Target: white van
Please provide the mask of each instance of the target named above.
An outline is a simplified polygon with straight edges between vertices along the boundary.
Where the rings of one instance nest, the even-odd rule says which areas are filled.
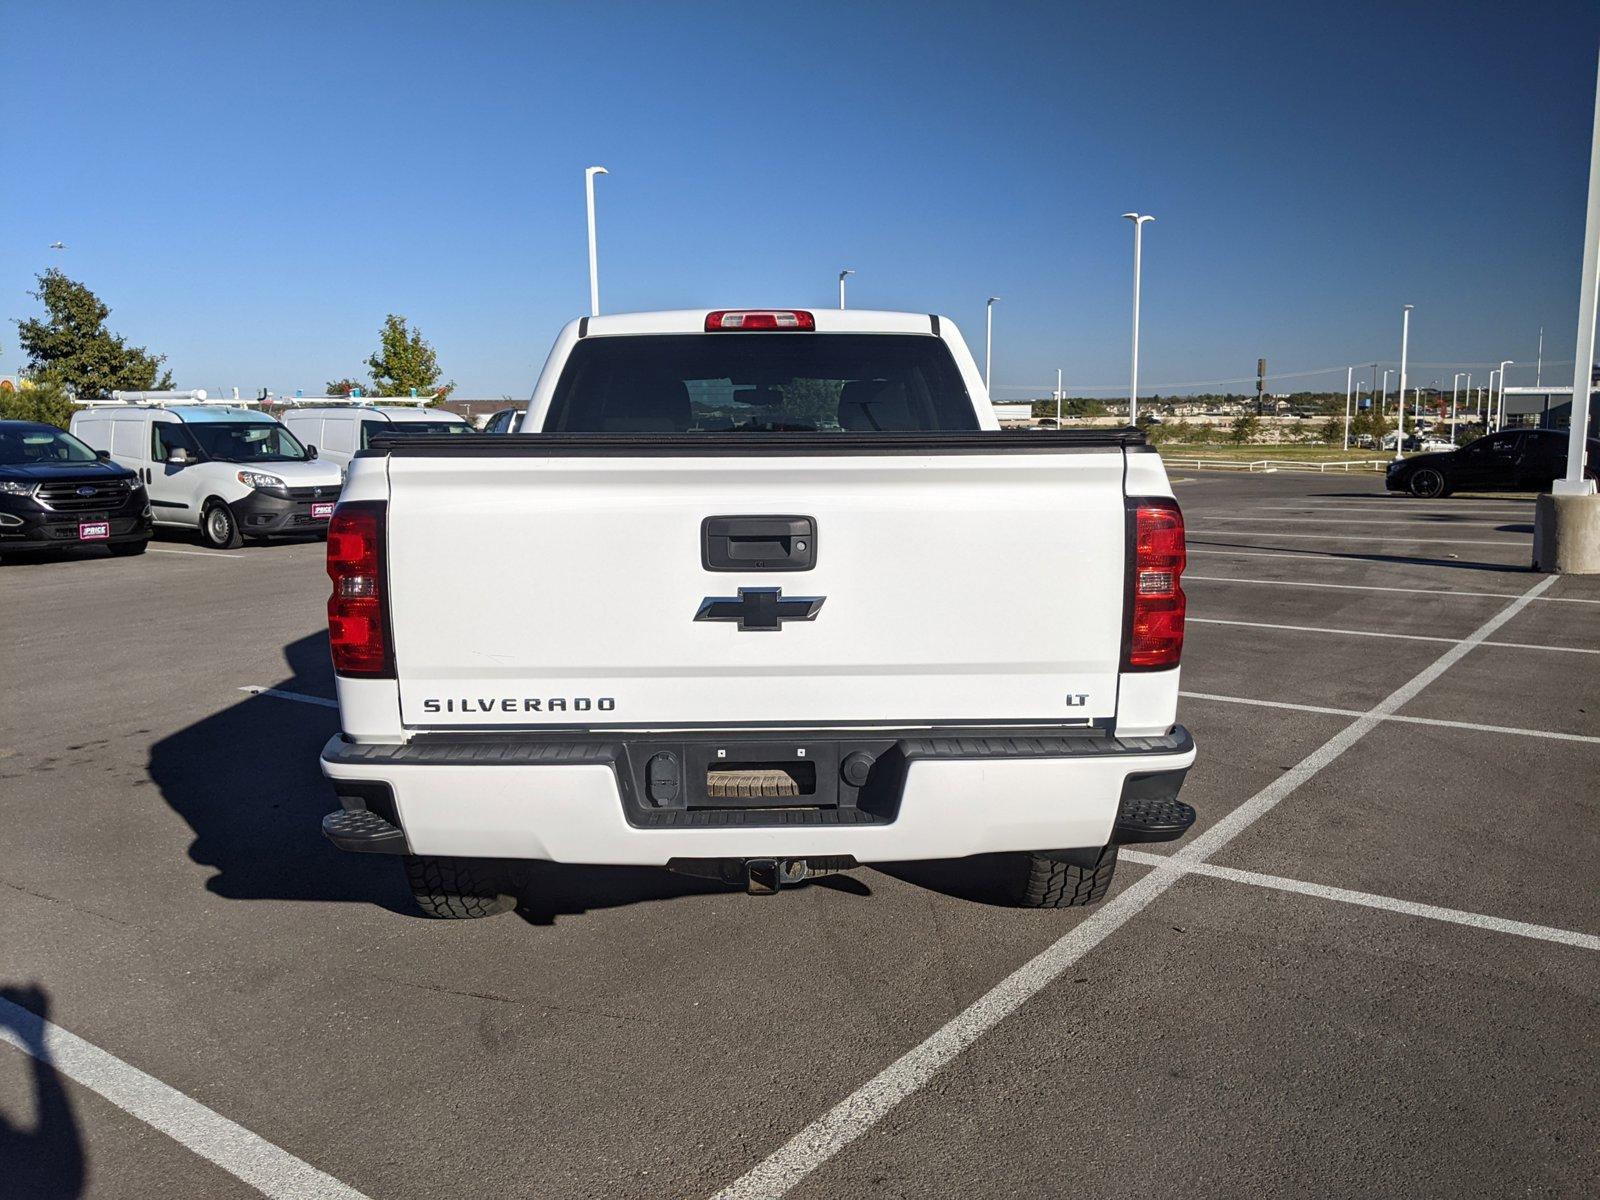
[[[401,402],[380,404],[366,399],[340,402],[340,398],[320,398],[313,400],[298,400],[281,415],[281,421],[303,442],[316,445],[324,458],[346,469],[357,451],[367,448],[375,437],[397,434],[439,435],[472,434],[477,432],[467,420],[449,411]]]
[[[147,489],[155,525],[196,529],[204,543],[215,548],[235,548],[244,539],[325,533],[342,485],[343,472],[338,464],[319,460],[315,445],[304,445],[276,419],[234,402],[206,401],[204,392],[192,393],[114,393],[111,400],[86,402],[71,417],[71,432],[94,449],[108,451],[111,460],[134,471]]]

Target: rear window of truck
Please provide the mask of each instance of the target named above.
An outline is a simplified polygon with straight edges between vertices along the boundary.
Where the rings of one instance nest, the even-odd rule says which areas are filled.
[[[971,400],[945,342],[930,335],[731,333],[598,337],[577,343],[556,386],[545,426],[546,432],[876,432],[973,431],[980,429]]]

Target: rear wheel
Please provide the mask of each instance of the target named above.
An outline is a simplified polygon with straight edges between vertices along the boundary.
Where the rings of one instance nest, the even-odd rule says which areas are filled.
[[[403,860],[404,870],[415,901],[425,915],[441,919],[473,919],[491,916],[510,910],[516,903],[516,896],[507,893],[503,871],[479,859],[407,854]]]
[[[212,501],[203,512],[200,528],[201,541],[213,549],[235,549],[242,543],[237,523],[229,507],[221,501]]]
[[[1033,908],[1065,908],[1091,905],[1102,899],[1109,889],[1117,862],[1118,846],[1112,845],[1101,848],[1029,852],[1021,854],[1011,869],[1012,899],[1018,906]]]
[[[1418,468],[1411,476],[1407,488],[1413,496],[1425,499],[1437,498],[1446,494],[1445,480],[1441,472],[1434,468]]]
[[[127,557],[141,555],[146,551],[149,538],[134,541],[114,543],[109,546],[109,550],[112,556],[119,557]]]

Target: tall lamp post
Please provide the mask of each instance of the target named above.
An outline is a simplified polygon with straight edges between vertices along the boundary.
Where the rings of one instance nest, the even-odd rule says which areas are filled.
[[[1129,409],[1129,424],[1137,426],[1137,411],[1140,309],[1142,257],[1142,229],[1144,224],[1155,219],[1152,215],[1130,212],[1122,215],[1133,223],[1134,237],[1134,253],[1131,368]]]
[[[1457,405],[1459,390],[1459,384],[1464,373],[1456,373],[1453,378],[1452,399],[1450,413],[1451,441],[1454,445],[1457,440]]]
[[[585,170],[588,242],[590,297],[590,308],[591,316],[600,315],[599,296],[594,182],[596,175],[608,174],[607,168],[592,165]]]
[[[1401,460],[1404,437],[1405,398],[1408,355],[1409,319],[1414,306],[1406,303],[1403,307],[1402,342],[1398,382],[1398,400],[1395,461]],[[1420,406],[1420,395],[1417,402]]]
[[[1510,365],[1514,365],[1514,360],[1503,360],[1500,365],[1499,376],[1499,398],[1495,408],[1495,428],[1502,428],[1504,424],[1504,396],[1506,384],[1506,368]]]
[[[1573,385],[1566,472],[1563,478],[1554,481],[1552,490],[1555,496],[1584,496],[1596,493],[1596,483],[1584,477],[1584,462],[1593,387],[1592,367],[1596,334],[1596,308],[1600,290],[1600,71],[1598,71],[1592,133],[1579,313],[1573,368]]]
[[[1351,417],[1353,378],[1353,367],[1347,367],[1347,399],[1344,417],[1343,449],[1348,452]]]
[[[1063,388],[1063,370],[1058,367],[1058,382],[1056,392],[1056,427],[1059,429],[1061,425],[1062,415],[1062,407],[1064,395]]]
[[[1496,377],[1500,373],[1496,370],[1490,370],[1484,403],[1485,414],[1484,412],[1485,433],[1493,432],[1494,404]]]
[[[852,269],[840,270],[838,277],[839,299],[839,308],[842,312],[846,307],[846,278],[856,272]]]
[[[992,345],[992,330],[993,326],[992,315],[993,305],[1002,298],[997,296],[992,296],[987,299],[986,306],[986,346],[985,369],[985,384],[986,392],[990,392],[990,404],[994,403],[991,390]]]

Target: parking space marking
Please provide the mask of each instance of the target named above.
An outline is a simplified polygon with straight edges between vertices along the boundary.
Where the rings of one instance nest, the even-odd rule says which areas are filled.
[[[1405,565],[1429,565],[1414,554],[1385,556],[1375,551],[1307,551],[1303,552],[1262,550],[1245,550],[1220,547],[1214,548],[1198,548],[1191,545],[1186,548],[1187,555],[1213,555],[1231,557],[1277,558],[1322,561],[1351,560],[1365,562],[1387,559],[1398,561]],[[1463,562],[1456,560],[1451,565],[1491,571],[1525,573],[1527,568],[1504,563],[1484,562]]]
[[[1258,531],[1203,529],[1187,529],[1189,535],[1268,537],[1323,540],[1442,545],[1488,545],[1527,548],[1529,543],[1525,540],[1496,540],[1441,538],[1382,537],[1331,533],[1290,533],[1275,531]]]
[[[1453,643],[1461,640],[1438,635],[1411,634],[1369,630],[1284,624],[1214,618],[1187,617],[1187,623],[1327,634],[1345,636],[1445,643]],[[1600,649],[1498,641],[1484,641],[1478,644],[1492,647],[1596,655],[1600,655]]]
[[[334,699],[264,687],[245,685],[236,690],[254,695],[264,696],[327,707],[338,708],[338,701]]]
[[[150,547],[146,547],[149,553],[187,555],[191,556],[212,557],[232,559],[240,559],[246,557],[245,555],[223,552],[184,550]]]
[[[0,998],[0,1039],[103,1097],[111,1103],[275,1200],[367,1200],[361,1193],[139,1069],[15,1003]]]
[[[1176,864],[1181,871],[1243,884],[1310,896],[1556,943],[1593,951],[1600,950],[1600,936],[1453,909],[1200,862],[1189,864]],[[1171,857],[1123,848],[1121,856],[1144,865],[1159,866],[1175,862]]]
[[[1202,519],[1212,521],[1239,521],[1278,524],[1308,523],[1326,526],[1335,522],[1338,526],[1355,525],[1409,525],[1427,521],[1423,516],[1400,518],[1377,519],[1365,517],[1331,519],[1324,517],[1278,517],[1238,516],[1206,513],[1196,515]],[[1483,526],[1488,528],[1512,518],[1506,518],[1448,522],[1450,528]]]
[[[1151,872],[1105,902],[1076,927],[1019,968],[935,1032],[861,1086],[716,1195],[715,1200],[776,1200],[864,1134],[977,1040],[1173,886],[1191,866],[1205,861],[1333,762],[1412,699],[1554,583],[1557,576],[1545,576],[1428,666],[1283,774],[1226,815]]]
[[[1594,736],[1419,716],[1396,714],[1387,714],[1381,719],[1392,722],[1567,741],[1600,745],[1600,736]],[[1357,717],[1363,715],[1360,710],[1191,691],[1179,691],[1180,697],[1197,700],[1278,709],[1316,714]]]
[[[1215,577],[1195,575],[1185,572],[1182,578],[1184,584],[1196,581],[1233,583],[1250,585],[1383,592],[1407,594],[1510,599],[1515,598],[1515,593],[1468,591],[1433,588],[1412,588],[1392,586],[1346,584],[1295,580],[1269,580],[1238,577]],[[1583,598],[1539,596],[1537,602],[1591,604],[1600,606],[1600,600]]]

